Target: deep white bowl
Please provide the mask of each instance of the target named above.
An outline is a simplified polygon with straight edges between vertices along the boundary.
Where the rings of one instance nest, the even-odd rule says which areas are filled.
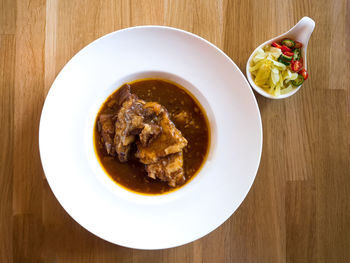
[[[94,234],[113,243],[128,247],[146,249],[157,249],[178,246],[195,240],[209,233],[229,218],[242,202],[252,185],[259,165],[262,146],[262,129],[260,115],[257,103],[247,81],[236,65],[223,52],[207,41],[193,34],[173,28],[157,26],[143,26],[116,31],[93,42],[76,54],[65,66],[55,80],[47,96],[43,109],[40,124],[39,144],[42,163],[48,181],[53,192],[66,211],[80,224]],[[195,95],[207,112],[210,123],[212,137],[208,159],[198,175],[186,185],[178,190],[165,195],[147,196],[127,191],[109,179],[97,161],[93,147],[93,133],[94,121],[100,106],[111,93],[125,82],[146,77],[165,78],[179,83]]]

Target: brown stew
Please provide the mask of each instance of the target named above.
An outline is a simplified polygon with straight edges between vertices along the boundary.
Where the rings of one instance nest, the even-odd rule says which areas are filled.
[[[183,150],[183,164],[185,179],[184,185],[199,171],[205,160],[209,149],[210,137],[210,131],[206,115],[203,109],[197,101],[183,88],[176,84],[160,79],[146,79],[128,83],[131,88],[131,92],[144,101],[152,101],[157,102],[164,106],[169,112],[170,118],[188,142],[187,146]],[[132,155],[126,163],[122,163],[116,158],[108,155],[103,144],[103,140],[98,131],[97,119],[102,114],[116,114],[117,108],[110,103],[118,94],[119,88],[105,101],[100,110],[95,121],[94,140],[95,150],[100,163],[108,175],[118,184],[129,190],[140,193],[147,194],[160,194],[168,192],[181,187],[181,185],[174,188],[169,186],[168,184],[157,179],[149,178],[145,169],[145,165],[139,162],[137,158]],[[187,118],[185,122],[183,118]]]

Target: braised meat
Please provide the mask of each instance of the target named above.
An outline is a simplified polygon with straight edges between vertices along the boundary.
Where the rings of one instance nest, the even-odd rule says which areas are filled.
[[[135,155],[141,163],[146,164],[146,170],[150,178],[166,181],[170,186],[175,187],[177,183],[182,182],[184,178],[182,149],[187,145],[187,140],[183,137],[181,133],[170,119],[167,111],[161,104],[154,102],[145,102],[130,92],[130,86],[126,84],[120,90],[116,102],[118,103],[119,109],[117,116],[110,115],[101,115],[99,119],[100,132],[104,142],[107,153],[112,156],[117,155],[120,162],[127,162],[131,153],[131,149],[134,142],[137,146],[137,151]]]
[[[184,124],[190,123],[189,122],[191,118],[188,112],[184,111],[183,111],[179,112],[180,113],[174,115],[173,118],[174,119],[178,122]]]
[[[139,99],[134,95],[130,94],[130,88],[127,84],[121,88],[120,96],[119,103],[121,103],[121,107],[118,113],[116,122],[115,123],[115,135],[114,140],[115,148],[119,158],[120,162],[126,162],[131,148],[131,144],[136,140],[136,136],[141,132],[144,126],[143,117],[143,106],[145,102]]]
[[[183,160],[182,150],[187,144],[187,140],[182,135],[180,131],[178,130],[170,119],[167,111],[164,107],[157,103],[152,102],[150,103],[146,103],[145,108],[149,110],[153,110],[156,114],[152,120],[150,125],[146,124],[140,135],[140,142],[137,142],[137,146],[138,150],[136,155],[142,163],[146,164],[146,171],[148,172],[148,176],[154,179],[157,178],[168,183],[169,186],[173,187],[184,182],[185,178],[184,179]],[[143,140],[143,133],[150,134],[152,139],[147,141]]]
[[[157,162],[160,158],[171,154],[181,152],[183,148],[187,145],[187,141],[169,118],[169,114],[164,107],[161,107],[160,111],[159,111],[157,124],[161,127],[162,131],[160,135],[147,145],[143,145],[142,143],[138,143],[138,150],[136,155],[140,160],[143,164],[148,164]]]
[[[162,131],[162,128],[158,125],[153,124],[149,124],[145,123],[143,128],[139,136],[141,145],[145,147],[149,146],[159,135]]]
[[[176,185],[184,183],[185,180],[183,166],[183,155],[181,151],[177,153],[168,155],[168,156],[160,158],[157,162],[146,165],[146,171],[148,172],[148,176],[154,179],[158,178],[159,179],[168,183],[169,186],[175,187]]]
[[[209,149],[210,139],[210,131],[205,112],[197,100],[184,88],[169,81],[158,79],[142,79],[124,85],[110,95],[102,105],[96,117],[94,131],[94,143],[96,155],[101,165],[111,179],[125,188],[138,193],[151,194],[163,194],[186,183],[197,174],[206,158]]]
[[[102,114],[99,116],[98,123],[98,129],[103,139],[104,145],[106,150],[108,154],[114,156],[115,154],[114,138],[115,130],[113,119],[113,114]]]

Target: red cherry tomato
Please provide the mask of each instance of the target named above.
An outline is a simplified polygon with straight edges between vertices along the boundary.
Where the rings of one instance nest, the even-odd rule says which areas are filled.
[[[299,41],[295,41],[294,40],[295,44],[294,48],[301,48],[303,46],[302,43],[298,42]]]
[[[275,42],[274,41],[271,45],[271,46],[281,49],[282,47],[282,46]]]
[[[295,53],[286,51],[282,53],[284,54],[284,55],[293,57],[295,55],[293,54]]]
[[[308,77],[308,71],[307,73],[306,69],[303,68],[299,73],[299,74],[303,76],[303,77],[305,81]]]
[[[282,52],[291,52],[292,50],[288,47],[284,45],[283,44],[281,48]]]
[[[302,60],[300,60],[294,61],[294,59],[291,63],[291,68],[294,72],[298,72],[302,69],[303,65],[303,64]]]

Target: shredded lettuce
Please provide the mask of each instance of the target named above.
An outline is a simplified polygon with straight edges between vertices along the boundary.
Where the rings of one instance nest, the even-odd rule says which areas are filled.
[[[293,86],[289,83],[291,80],[295,80],[298,76],[298,74],[293,72],[285,65],[277,61],[278,58],[282,53],[280,49],[268,45],[263,48],[258,48],[253,57],[249,70],[253,77],[255,84],[274,96],[278,96],[282,94],[285,94],[293,90]]]

